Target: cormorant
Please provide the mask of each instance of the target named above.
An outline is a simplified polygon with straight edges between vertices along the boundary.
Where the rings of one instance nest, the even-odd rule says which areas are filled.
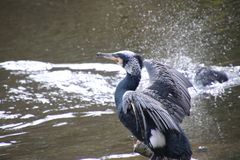
[[[180,73],[175,70],[163,65],[156,61],[152,60],[142,60],[141,56],[131,51],[121,51],[113,53],[98,53],[97,56],[110,59],[121,65],[126,71],[126,76],[117,86],[115,93],[115,100],[118,117],[125,127],[130,130],[135,137],[149,147],[154,154],[151,158],[153,160],[168,158],[186,160],[191,159],[192,151],[188,139],[179,125],[185,115],[189,115],[190,106],[190,96],[187,90],[188,87],[192,86],[190,82]],[[150,84],[144,91],[136,91],[137,88],[141,79],[141,70],[144,64],[149,74]]]
[[[195,79],[194,79],[196,83],[201,85],[203,86],[207,86],[213,84],[215,82],[223,83],[224,82],[228,81],[228,76],[222,71],[217,71],[209,67],[203,67],[199,68],[196,72]]]

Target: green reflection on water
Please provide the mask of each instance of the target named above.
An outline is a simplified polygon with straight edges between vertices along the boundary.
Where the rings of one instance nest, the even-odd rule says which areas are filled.
[[[240,6],[238,1],[169,1],[158,1],[154,0],[148,1],[139,0],[127,1],[90,1],[84,0],[80,1],[24,0],[15,1],[3,0],[0,3],[0,61],[25,59],[59,63],[73,63],[96,62],[95,53],[99,51],[108,51],[128,49],[145,53],[145,57],[173,57],[185,55],[200,63],[230,65],[228,64],[239,65],[239,42],[240,38],[239,33],[239,10]],[[115,115],[106,115],[99,117],[81,117],[81,112],[93,109],[105,109],[113,106],[95,106],[91,104],[88,109],[74,109],[77,118],[52,121],[28,128],[22,129],[26,134],[14,137],[16,143],[9,147],[0,148],[0,159],[75,159],[101,156],[116,153],[127,153],[132,152],[133,141],[129,136],[129,132],[120,124]],[[240,119],[238,106],[239,102],[239,87],[235,87],[222,98],[211,98],[206,100],[204,96],[199,98],[199,102],[193,109],[191,117],[186,119],[183,125],[189,137],[193,147],[194,157],[201,159],[240,159],[239,130],[238,123]],[[36,105],[40,107],[33,112],[37,119],[51,113],[42,113],[48,109],[59,108],[58,104],[51,105],[47,104],[43,105],[17,101],[1,104],[1,110],[9,111],[13,107],[17,108],[11,112],[27,114],[26,108],[32,108]],[[25,77],[12,76],[9,72],[0,70],[1,84],[6,84],[13,88],[18,86],[18,80]],[[9,100],[5,88],[1,85],[0,96],[2,100]],[[22,122],[18,119],[1,120],[1,124]],[[198,146],[205,146],[209,149],[207,153],[198,152]],[[33,92],[39,92],[39,84],[32,83]],[[0,130],[2,136],[16,131]],[[67,121],[67,125],[56,127],[52,125]],[[2,141],[10,142],[13,138],[7,138]],[[60,98],[59,102],[66,102],[65,98]],[[132,159],[142,159],[140,156]],[[83,103],[80,99],[78,103]]]

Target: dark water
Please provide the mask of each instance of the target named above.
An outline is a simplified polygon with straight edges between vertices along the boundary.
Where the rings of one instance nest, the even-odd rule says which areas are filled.
[[[110,159],[118,157],[125,159],[145,159],[132,153],[132,147],[135,141],[130,134],[120,123],[115,114],[113,98],[114,89],[118,82],[124,75],[124,71],[118,66],[96,58],[94,53],[117,51],[126,49],[142,53],[148,58],[155,58],[183,72],[193,81],[196,66],[211,66],[217,70],[224,70],[231,80],[222,84],[215,84],[211,87],[203,88],[194,84],[196,91],[190,90],[193,101],[191,116],[186,118],[182,125],[191,142],[193,153],[193,158],[204,160],[240,159],[240,111],[239,107],[240,99],[240,47],[240,3],[236,1],[224,1],[220,0],[206,1],[159,1],[155,0],[145,1],[141,0],[125,1],[103,0],[99,1],[75,0],[70,1],[66,0],[53,1],[49,0],[1,0],[0,5],[0,81],[1,85],[0,98],[0,159],[7,160],[48,160],[52,159],[65,160],[75,160],[87,158],[95,158]],[[144,82],[146,82],[146,71],[143,71]]]

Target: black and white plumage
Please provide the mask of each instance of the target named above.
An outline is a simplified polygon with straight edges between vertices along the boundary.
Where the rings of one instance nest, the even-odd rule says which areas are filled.
[[[190,106],[190,97],[186,88],[191,86],[191,83],[183,76],[179,72],[152,60],[147,60],[143,61],[141,57],[133,52],[129,51],[120,51],[111,54],[99,53],[98,56],[113,60],[122,65],[125,69],[127,73],[126,76],[118,85],[115,92],[115,100],[118,116],[120,120],[126,128],[128,128],[136,138],[145,144],[152,150],[154,154],[151,159],[155,160],[164,158],[168,158],[186,160],[191,159],[191,148],[188,140],[184,133],[180,127],[179,124],[186,115],[189,115]],[[141,70],[144,64],[149,74],[151,85],[141,92],[136,90],[141,79]]]

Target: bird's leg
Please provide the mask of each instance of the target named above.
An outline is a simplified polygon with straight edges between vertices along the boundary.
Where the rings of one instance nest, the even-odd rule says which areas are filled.
[[[133,151],[140,154],[140,155],[150,158],[153,156],[153,152],[149,149],[151,148],[147,148],[149,147],[147,146],[142,142],[137,140],[137,141],[134,145]]]

